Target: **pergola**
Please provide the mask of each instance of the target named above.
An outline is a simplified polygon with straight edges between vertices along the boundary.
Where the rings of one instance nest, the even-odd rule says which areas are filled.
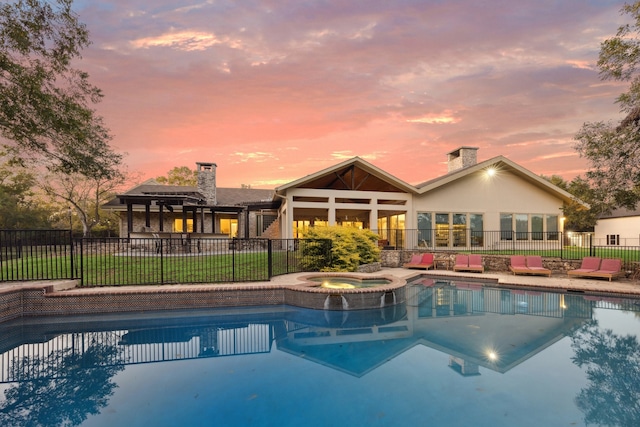
[[[211,217],[212,225],[211,229],[215,231],[215,213],[230,213],[239,215],[249,207],[243,206],[214,206],[206,205],[202,198],[190,195],[174,195],[140,194],[135,195],[129,194],[117,195],[121,204],[127,204],[127,234],[133,233],[133,216],[134,206],[144,206],[145,212],[145,227],[151,227],[151,216],[152,206],[157,206],[158,210],[158,228],[160,232],[163,232],[165,210],[169,212],[174,212],[174,208],[178,206],[181,207],[182,213],[183,229],[187,230],[187,220],[192,219],[194,233],[204,233],[204,218],[207,211],[212,213]]]

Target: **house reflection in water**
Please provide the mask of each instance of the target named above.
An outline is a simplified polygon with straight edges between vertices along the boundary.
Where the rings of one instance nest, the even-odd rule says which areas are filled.
[[[242,310],[219,310],[165,315],[161,317],[150,315],[135,319],[119,316],[103,321],[64,318],[58,323],[51,319],[40,326],[27,321],[18,328],[10,325],[0,326],[3,339],[0,345],[0,381],[5,383],[32,379],[47,372],[59,358],[42,357],[54,352],[81,354],[97,342],[114,348],[112,359],[103,363],[122,365],[207,357],[214,357],[271,352],[274,344],[277,349],[358,377],[366,374],[400,354],[418,345],[423,345],[449,355],[449,366],[462,375],[479,375],[483,367],[503,374],[568,335],[592,318],[594,305],[606,303],[579,296],[495,288],[488,284],[441,281],[420,277],[408,285],[406,303],[377,310],[357,311],[320,311],[283,306]],[[37,354],[48,367],[20,372],[20,357],[34,361]],[[630,303],[632,309],[638,310],[638,306]]]

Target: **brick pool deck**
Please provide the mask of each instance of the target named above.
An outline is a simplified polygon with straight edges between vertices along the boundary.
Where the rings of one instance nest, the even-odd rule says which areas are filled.
[[[249,306],[284,304],[301,293],[292,290],[302,283],[301,277],[311,273],[296,273],[275,277],[269,282],[216,284],[161,285],[78,288],[75,281],[8,282],[0,284],[0,322],[26,317],[54,315],[92,314],[198,308]],[[424,271],[399,268],[385,268],[375,273],[360,273],[362,277],[381,276],[393,276],[400,279],[406,279],[422,274],[463,279],[487,281],[490,286],[514,287],[540,291],[581,293],[592,295],[640,298],[640,282],[627,279],[607,280],[596,280],[570,277],[565,274],[558,274],[551,277],[516,275],[496,272],[482,273],[458,273],[446,270],[434,270]]]

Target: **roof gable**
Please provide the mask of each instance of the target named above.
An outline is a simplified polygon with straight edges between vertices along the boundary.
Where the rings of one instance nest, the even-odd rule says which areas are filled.
[[[427,181],[417,185],[419,194],[423,194],[442,187],[452,182],[459,180],[472,174],[493,168],[497,171],[506,170],[523,180],[547,192],[552,194],[567,203],[572,202],[576,202],[588,208],[587,204],[577,199],[571,194],[543,178],[502,156],[498,156],[476,164],[472,166],[457,170],[432,180]]]
[[[276,188],[276,192],[282,192],[292,188],[362,191],[414,193],[416,188],[408,184],[358,157],[355,157],[346,161]]]

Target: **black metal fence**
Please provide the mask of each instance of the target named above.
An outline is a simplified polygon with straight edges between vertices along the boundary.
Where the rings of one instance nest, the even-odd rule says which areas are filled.
[[[477,231],[466,228],[439,228],[437,229],[393,229],[376,231],[381,238],[380,245],[386,249],[414,250],[438,252],[469,252],[487,254],[503,254],[507,255],[524,254],[537,254],[543,256],[571,260],[579,260],[586,256],[595,256],[603,258],[620,258],[627,267],[640,263],[640,246],[602,245],[595,245],[592,233],[560,232],[482,231]]]
[[[266,281],[274,276],[303,271],[318,271],[331,261],[331,241],[300,239],[230,239],[198,238],[196,234],[167,238],[90,238],[72,239],[69,230],[0,230],[0,282],[13,281],[66,279],[80,279],[82,286],[99,286],[186,283],[216,283]],[[640,263],[640,246],[595,246],[589,233],[490,231],[479,232],[467,229],[435,229],[431,230],[386,230],[379,232],[381,247],[389,249],[497,254],[538,254],[545,257],[578,260],[586,256],[622,259],[626,269],[635,271]]]
[[[331,240],[279,239],[228,239],[198,238],[194,235],[166,238],[91,238],[71,239],[70,231],[46,230],[12,230],[3,232],[0,247],[2,255],[0,266],[0,281],[15,281],[65,279],[79,279],[82,286],[101,286],[157,284],[244,282],[253,281],[268,281],[272,276],[317,269],[320,262],[330,260]],[[307,246],[313,246],[313,251],[305,250]]]
[[[0,281],[47,280],[76,278],[73,262],[73,247],[70,243],[72,238],[69,230],[0,230]]]

